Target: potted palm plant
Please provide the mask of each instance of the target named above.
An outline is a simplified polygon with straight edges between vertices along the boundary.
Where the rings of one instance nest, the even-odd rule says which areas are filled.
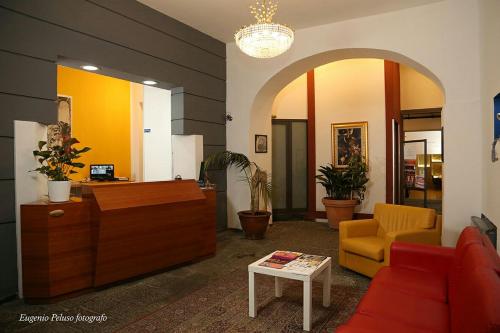
[[[78,149],[72,146],[80,142],[75,138],[72,138],[69,124],[60,121],[52,130],[52,135],[50,142],[44,141],[39,141],[38,146],[38,150],[33,151],[33,154],[37,159],[41,166],[34,170],[47,176],[48,180],[48,190],[49,200],[53,202],[62,202],[69,201],[71,184],[69,176],[73,174],[77,173],[73,168],[83,168],[85,165],[79,162],[75,162],[76,159],[80,158],[82,153],[88,152],[91,148],[85,147]]]
[[[248,185],[250,192],[250,210],[237,212],[246,238],[251,239],[263,239],[268,226],[271,213],[267,211],[269,201],[271,197],[271,183],[266,171],[260,168],[255,162],[251,162],[244,154],[227,151],[211,154],[206,160],[204,164],[205,168],[226,169],[233,167],[237,169],[243,175],[243,179]]]
[[[321,200],[325,206],[330,227],[338,229],[340,221],[347,220],[352,220],[355,206],[361,203],[364,199],[364,195],[366,191],[366,184],[369,180],[367,177],[368,166],[359,155],[354,155],[350,159],[347,168],[339,168],[330,164],[322,166],[318,170],[320,174],[316,176],[319,184],[323,185],[326,191],[327,196]]]

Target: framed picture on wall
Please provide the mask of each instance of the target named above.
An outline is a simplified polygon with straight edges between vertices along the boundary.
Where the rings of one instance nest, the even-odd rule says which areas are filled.
[[[57,98],[58,117],[58,121],[62,121],[71,125],[72,123],[72,118],[71,120],[72,114],[72,96],[58,95]]]
[[[58,122],[62,122],[66,123],[70,125],[67,129],[70,131],[67,134],[71,136],[71,128],[72,106],[72,96],[58,95],[57,98]],[[60,127],[56,124],[52,124],[47,126],[47,143],[48,147],[51,147],[62,144],[62,135],[60,132]]]
[[[342,168],[347,166],[352,155],[361,155],[366,163],[368,164],[368,122],[364,122],[340,123],[332,124],[332,161],[335,166]]]
[[[255,153],[267,153],[268,151],[268,142],[267,135],[257,135],[259,134],[255,135]]]

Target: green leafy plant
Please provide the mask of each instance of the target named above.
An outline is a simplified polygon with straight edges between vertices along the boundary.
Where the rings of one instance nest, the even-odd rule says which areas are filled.
[[[243,177],[242,180],[248,184],[251,198],[250,207],[252,214],[257,215],[263,202],[265,212],[266,212],[270,198],[272,185],[266,171],[260,168],[255,162],[251,162],[245,154],[230,152],[232,151],[225,151],[210,155],[205,161],[204,165],[206,170],[210,168],[219,169],[228,169],[233,167],[242,173]]]
[[[367,165],[359,155],[354,155],[349,161],[347,168],[337,168],[330,164],[320,167],[318,170],[320,174],[316,176],[319,184],[323,185],[326,191],[328,198],[336,200],[347,200],[356,199],[360,202],[364,200],[364,195],[366,191],[366,185],[369,180],[367,177],[368,167]]]
[[[46,141],[39,141],[38,146],[38,150],[33,151],[33,154],[37,159],[41,166],[34,170],[47,176],[49,180],[58,181],[65,181],[70,180],[69,176],[78,172],[73,169],[75,168],[82,168],[86,165],[83,163],[73,161],[80,158],[83,153],[87,152],[92,148],[86,147],[79,149],[72,146],[79,143],[80,143],[76,138],[72,138],[71,135],[70,125],[64,122],[59,122],[53,130],[53,136],[49,143]]]

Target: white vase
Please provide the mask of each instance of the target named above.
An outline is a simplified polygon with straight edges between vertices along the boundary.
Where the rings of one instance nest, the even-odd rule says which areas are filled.
[[[69,181],[57,181],[49,180],[48,183],[48,188],[49,200],[52,202],[62,202],[69,201],[70,196],[71,182]]]

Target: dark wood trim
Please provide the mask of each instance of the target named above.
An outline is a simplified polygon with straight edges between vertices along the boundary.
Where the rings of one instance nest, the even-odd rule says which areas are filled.
[[[372,219],[374,215],[373,214],[365,213],[354,213],[353,218],[355,220],[368,219]],[[318,218],[319,219],[325,219],[327,218],[326,213],[325,211],[314,211],[312,215],[314,219]]]
[[[442,112],[442,107],[437,107],[439,108],[432,108],[412,109],[405,109],[401,110],[401,114],[405,115],[412,114],[423,114],[421,113],[428,114],[432,113],[435,114],[441,114]]]
[[[307,180],[308,187],[307,204],[308,210],[307,219],[313,219],[316,211],[316,182],[315,178],[316,174],[316,155],[315,132],[315,75],[314,70],[307,72],[307,114],[308,116],[307,123]]]
[[[385,60],[384,63],[385,85],[386,121],[386,203],[394,203],[396,198],[395,199],[393,193],[395,184],[393,175],[395,168],[395,163],[392,153],[394,146],[392,128],[393,119],[398,123],[399,133],[402,127],[401,121],[400,98],[400,81],[399,64],[394,62]],[[398,143],[397,147],[402,147]],[[400,154],[396,154],[396,156],[400,156]],[[401,138],[400,132],[398,135]],[[399,163],[399,157],[397,162],[396,163]]]

